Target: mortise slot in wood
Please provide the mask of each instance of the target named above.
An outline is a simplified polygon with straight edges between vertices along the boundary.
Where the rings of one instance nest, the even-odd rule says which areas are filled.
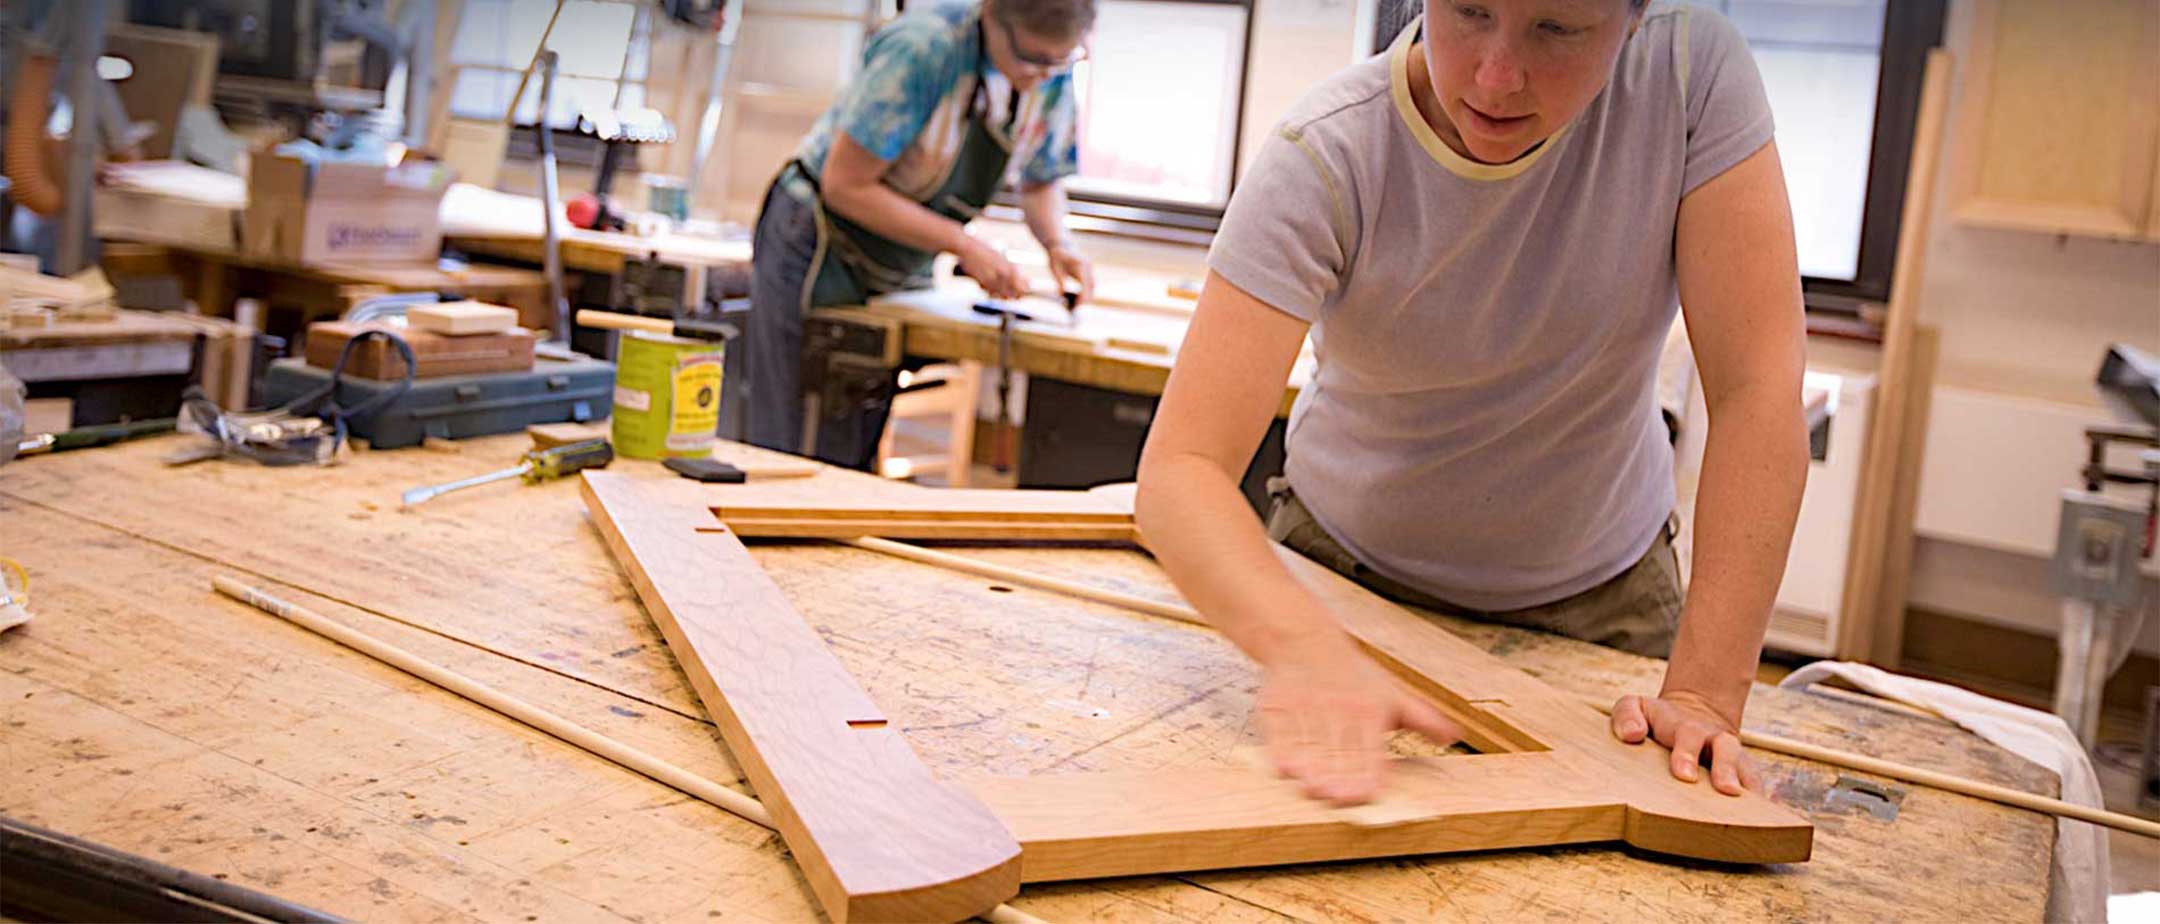
[[[846,724],[852,728],[885,728],[888,724],[886,719],[852,719],[846,720]]]
[[[1464,730],[1463,743],[1480,754],[1493,754],[1548,751],[1550,747],[1526,731],[1494,715],[1485,706],[1506,708],[1506,700],[1492,697],[1467,699],[1448,690],[1438,682],[1399,660],[1382,648],[1361,641],[1361,647],[1381,665],[1402,680]]]
[[[824,911],[834,922],[951,921],[988,912],[1019,891],[1020,849],[1008,830],[981,802],[931,773],[844,667],[735,536],[707,532],[710,516],[696,501],[703,486],[644,480],[613,472],[582,472],[587,509],[774,823]]]

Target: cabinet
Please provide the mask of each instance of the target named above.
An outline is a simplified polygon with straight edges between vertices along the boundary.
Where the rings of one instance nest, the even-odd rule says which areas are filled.
[[[2160,0],[1973,0],[1971,41],[1954,124],[1953,217],[1962,224],[2099,237],[2160,240],[2160,79]]]

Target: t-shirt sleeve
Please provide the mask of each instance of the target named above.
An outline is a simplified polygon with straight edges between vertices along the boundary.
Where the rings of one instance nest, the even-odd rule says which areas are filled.
[[[1077,113],[1072,84],[1068,75],[1059,75],[1050,82],[1045,91],[1045,131],[1043,139],[1023,168],[1022,177],[1024,185],[1032,186],[1052,182],[1077,173]]]
[[[1322,303],[1337,289],[1355,248],[1353,210],[1349,191],[1307,138],[1280,127],[1264,143],[1229,204],[1213,240],[1208,259],[1209,268],[1235,286],[1272,307],[1312,324],[1317,321]]]
[[[1685,40],[1682,64],[1687,116],[1686,158],[1683,173],[1683,196],[1746,159],[1774,137],[1774,123],[1760,73],[1744,38],[1729,20],[1708,9],[1688,7],[1683,25]]]
[[[884,161],[895,161],[918,136],[952,82],[950,40],[932,28],[925,28],[908,17],[903,17],[874,36],[865,49],[861,72],[850,82],[834,105],[835,125],[865,150]]]

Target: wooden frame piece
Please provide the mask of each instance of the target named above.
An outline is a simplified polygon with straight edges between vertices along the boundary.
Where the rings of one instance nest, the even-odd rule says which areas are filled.
[[[986,912],[1018,892],[1020,848],[997,818],[965,792],[935,778],[732,534],[699,530],[712,520],[700,507],[668,503],[662,488],[674,486],[594,471],[582,483],[588,509],[794,856],[818,901],[836,922],[955,920]]]
[[[959,489],[881,500],[877,506],[836,502],[806,491],[723,499],[711,513],[737,535],[746,538],[812,538],[845,539],[868,536],[902,539],[1037,540],[1137,542],[1130,509],[1109,496],[1088,492],[1022,492],[988,489]]]
[[[1017,538],[993,526],[1074,524],[1131,530],[1130,508],[1113,496],[1070,492],[942,491],[868,507],[821,499],[797,486],[710,487],[603,472],[583,473],[587,506],[822,901],[835,920],[953,919],[981,912],[1018,892],[1019,883],[1612,840],[1675,856],[1739,863],[1801,862],[1811,854],[1813,828],[1756,792],[1733,798],[1671,777],[1662,748],[1617,742],[1596,710],[1290,550],[1277,547],[1284,563],[1376,658],[1463,726],[1477,756],[1399,760],[1379,801],[1342,810],[1305,798],[1296,784],[1256,769],[1234,767],[975,778],[962,789],[936,780],[750,558],[735,534],[740,524],[964,524],[982,530],[966,538]]]

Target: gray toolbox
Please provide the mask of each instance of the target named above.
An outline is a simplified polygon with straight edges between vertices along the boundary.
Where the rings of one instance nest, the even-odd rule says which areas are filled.
[[[516,432],[534,424],[591,421],[607,417],[611,409],[615,370],[613,363],[580,356],[567,361],[538,357],[531,371],[487,373],[415,379],[404,394],[380,410],[348,421],[350,435],[366,439],[374,450],[418,446],[425,437],[452,439]],[[323,388],[332,380],[330,370],[310,366],[300,358],[273,361],[263,382],[268,406],[281,407]],[[352,408],[400,385],[399,381],[374,381],[345,376],[331,397],[338,406]]]

